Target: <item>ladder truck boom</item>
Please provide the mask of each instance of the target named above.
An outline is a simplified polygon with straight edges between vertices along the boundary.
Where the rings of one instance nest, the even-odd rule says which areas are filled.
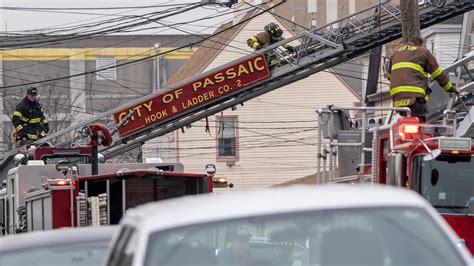
[[[318,28],[299,33],[293,37],[265,48],[221,67],[183,81],[165,90],[142,97],[132,102],[108,111],[91,119],[60,131],[36,142],[37,146],[49,140],[69,134],[89,124],[114,116],[115,122],[119,122],[124,112],[133,109],[137,111],[157,110],[139,129],[133,126],[137,124],[133,120],[115,137],[112,145],[102,148],[102,153],[109,158],[139,146],[148,140],[168,133],[218,112],[307,77],[313,74],[327,69],[354,58],[371,49],[389,42],[401,37],[400,8],[387,0],[378,4]],[[249,82],[241,80],[240,87],[228,91],[217,97],[209,97],[210,90],[217,90],[221,84],[211,85],[206,79],[213,77],[216,83],[224,77],[217,74],[227,71],[233,67],[254,62],[263,56],[275,52],[282,63],[274,66],[265,65],[264,69],[247,74],[251,69],[239,70],[247,77]],[[474,9],[474,0],[447,0],[444,6],[437,7],[428,3],[421,5],[419,10],[420,22],[420,27],[425,28]],[[172,109],[166,111],[155,109],[160,101],[152,101],[166,96],[166,101],[181,95],[188,100],[197,90],[205,94],[195,94],[198,98],[196,104],[188,105],[186,109],[182,107],[179,112],[172,113]],[[289,42],[299,43],[294,54],[287,54],[278,47]],[[0,156],[2,169],[8,162],[21,148],[17,148]],[[197,83],[209,84],[209,90],[204,89],[194,90],[193,84]],[[56,146],[66,146],[74,141],[74,135],[71,140],[56,144]],[[206,92],[209,99],[201,101],[199,95],[205,97]],[[257,68],[263,68],[262,62],[258,61]],[[151,102],[154,106],[145,105]],[[109,124],[109,129],[115,125]]]

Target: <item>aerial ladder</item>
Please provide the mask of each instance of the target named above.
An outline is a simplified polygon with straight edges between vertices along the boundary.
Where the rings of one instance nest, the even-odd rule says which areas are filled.
[[[214,78],[214,82],[223,78],[218,74],[233,68],[237,69],[244,65],[248,64],[247,72],[255,71],[259,73],[245,77],[240,82],[217,97],[212,97],[208,94],[206,99],[178,109],[175,113],[170,109],[164,113],[156,113],[155,116],[127,131],[119,130],[111,145],[101,148],[101,152],[108,159],[143,145],[147,141],[191,124],[212,115],[289,84],[357,57],[373,48],[380,46],[401,37],[400,8],[389,0],[385,0],[376,5],[367,8],[321,27],[308,30],[222,66],[183,81],[168,88],[140,98],[55,133],[35,142],[34,145],[39,146],[49,141],[60,138],[67,140],[55,144],[56,147],[69,146],[78,140],[77,133],[87,126],[104,120],[111,121],[107,126],[111,129],[127,116],[132,119],[125,122],[125,128],[130,127],[139,120],[140,112],[145,112],[153,100],[161,99],[163,105],[165,95],[170,94],[167,101],[193,90],[197,92],[206,86],[195,88],[193,84],[207,85],[207,78]],[[432,1],[427,1],[419,6],[420,27],[425,28],[474,9],[474,0],[447,0],[440,4],[432,4]],[[0,156],[0,169],[4,168],[15,154],[25,149],[25,147],[18,147]],[[284,43],[298,43],[295,53],[289,54],[280,48]],[[269,56],[278,56],[280,63],[274,65],[262,64],[262,59]],[[216,89],[217,85],[208,87]]]

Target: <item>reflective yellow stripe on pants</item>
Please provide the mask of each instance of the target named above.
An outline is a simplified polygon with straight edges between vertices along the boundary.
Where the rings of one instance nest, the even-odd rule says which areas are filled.
[[[33,134],[27,134],[28,139],[35,140],[37,140],[39,137],[37,135]]]

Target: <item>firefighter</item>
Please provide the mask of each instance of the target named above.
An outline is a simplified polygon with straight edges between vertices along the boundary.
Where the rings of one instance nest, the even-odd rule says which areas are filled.
[[[250,37],[247,41],[248,46],[256,50],[262,49],[267,46],[278,42],[284,40],[283,36],[282,38],[283,31],[280,26],[272,22],[264,27],[264,32],[259,33]],[[268,55],[269,55],[269,59],[270,65],[276,65],[279,61],[272,52],[271,54],[266,54],[268,59]],[[291,53],[295,51],[294,47],[288,44],[281,45]]]
[[[251,235],[250,231],[245,227],[239,226],[228,233],[229,240],[226,244],[226,250],[219,256],[220,264],[225,265],[237,265],[241,266],[248,265],[259,265],[257,264],[251,263],[252,259],[250,255],[250,247],[249,247]]]
[[[15,128],[16,135],[16,139],[18,144],[22,145],[33,142],[41,138],[45,137],[49,130],[49,126],[48,121],[44,114],[44,111],[41,105],[37,99],[38,93],[36,87],[31,87],[27,89],[27,95],[23,98],[21,102],[17,104],[15,111],[12,118],[12,122]]]
[[[435,79],[448,93],[455,92],[460,93],[451,83],[447,74],[443,72],[442,68],[438,64],[434,56],[423,45],[423,39],[417,36],[412,36],[409,42],[401,46],[393,55],[390,60],[387,70],[387,77],[390,81],[390,93],[392,97],[394,107],[409,107],[411,110],[411,115],[419,117],[422,121],[426,121],[426,115],[427,109],[426,105],[431,90],[428,86],[428,75]]]

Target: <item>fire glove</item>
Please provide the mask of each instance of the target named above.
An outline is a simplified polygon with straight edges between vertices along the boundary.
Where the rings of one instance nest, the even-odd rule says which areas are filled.
[[[290,53],[294,53],[295,52],[295,48],[294,47],[289,45],[289,46],[286,47],[286,48]]]
[[[460,92],[460,88],[456,87],[453,86],[452,91],[459,95],[461,91]]]
[[[27,132],[24,130],[20,130],[18,133],[18,135],[20,139],[27,138]]]

